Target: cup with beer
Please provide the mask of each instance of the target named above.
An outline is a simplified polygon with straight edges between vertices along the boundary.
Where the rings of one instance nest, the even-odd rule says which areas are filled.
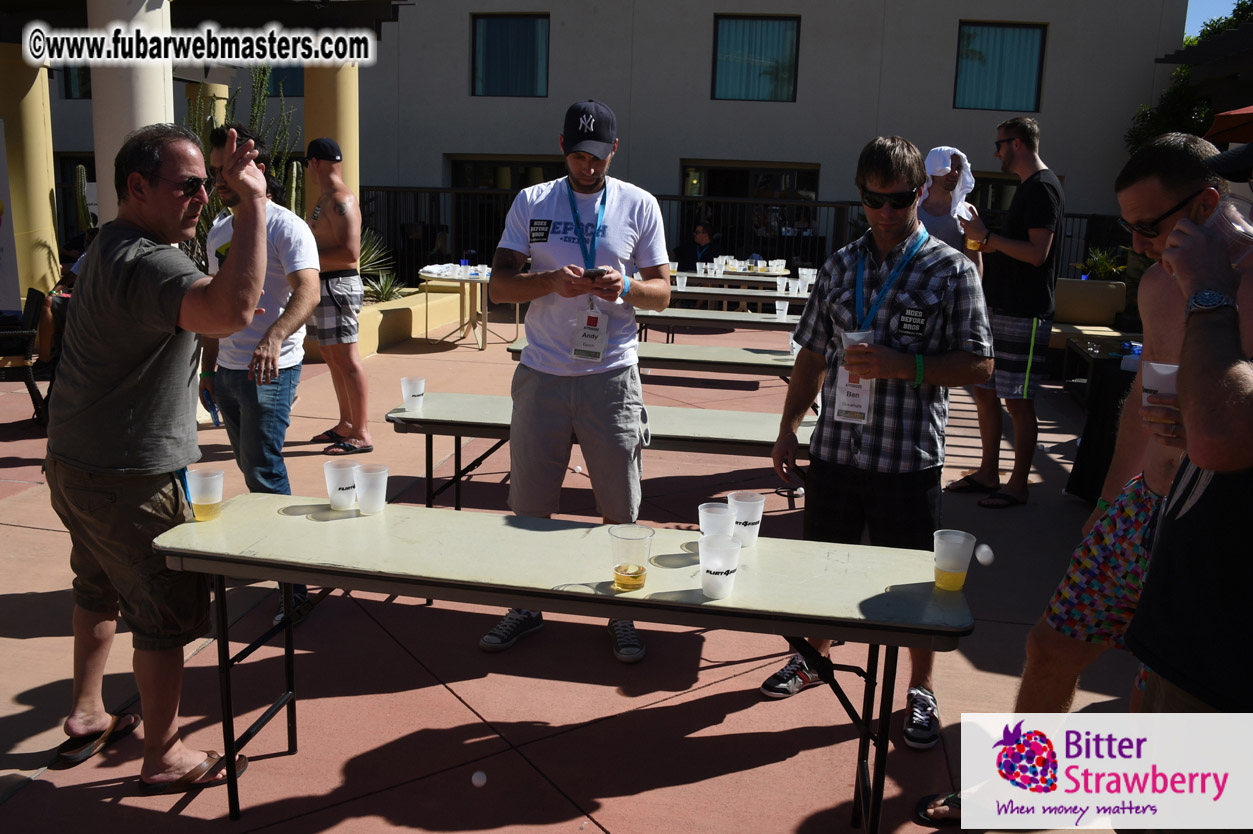
[[[976,540],[972,534],[960,530],[942,529],[934,531],[935,584],[938,589],[948,591],[960,591],[964,585]]]
[[[223,489],[224,471],[220,469],[199,469],[187,471],[188,496],[191,502],[196,521],[209,521],[220,517]]]
[[[654,535],[654,529],[638,524],[620,524],[609,527],[611,551],[611,562],[614,590],[620,592],[636,591],[643,588],[646,580],[646,569],[651,550],[651,541]]]

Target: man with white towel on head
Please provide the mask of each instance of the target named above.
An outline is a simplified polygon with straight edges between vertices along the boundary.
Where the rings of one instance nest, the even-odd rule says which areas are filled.
[[[924,185],[918,215],[920,221],[930,234],[961,252],[974,263],[981,277],[983,273],[982,257],[979,251],[967,248],[965,235],[959,220],[964,222],[972,216],[971,206],[964,199],[974,189],[975,181],[965,154],[955,147],[941,146],[931,149],[925,160],[925,169],[929,178]]]

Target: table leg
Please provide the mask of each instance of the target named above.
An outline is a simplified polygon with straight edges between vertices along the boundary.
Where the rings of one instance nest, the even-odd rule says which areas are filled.
[[[434,467],[433,462],[434,455],[433,448],[433,435],[428,433],[425,437],[426,465],[426,507],[429,508],[433,507],[434,494],[433,479],[433,471]]]
[[[218,658],[224,758],[226,765],[229,818],[237,821],[241,815],[238,787],[238,776],[236,764],[236,746],[234,729],[230,671],[231,663],[229,644],[229,617],[227,608],[225,576],[215,575],[214,580],[216,639],[218,646]]]
[[[292,583],[282,582],[281,586],[284,600],[284,610],[287,614],[284,625],[284,669],[286,690],[290,695],[286,707],[286,711],[289,755],[294,755],[298,750],[294,660],[294,625],[296,617]]]
[[[868,834],[878,834],[880,826],[885,783],[890,727],[893,709],[894,689],[899,648],[895,646],[886,646],[885,651],[880,701],[872,793],[867,830]]]
[[[488,326],[488,311],[487,284],[481,283],[477,285],[478,289],[479,319],[480,324],[479,345],[479,351],[486,350]]]
[[[454,443],[454,506],[455,510],[461,510],[461,478],[462,474],[461,459],[461,449],[460,436],[454,436]]]
[[[863,702],[861,712],[863,723],[863,731],[860,736],[856,764],[854,800],[851,823],[855,827],[861,827],[863,814],[869,815],[869,806],[873,805],[869,767],[869,749],[873,731],[873,720],[880,645],[869,643],[865,670]]]

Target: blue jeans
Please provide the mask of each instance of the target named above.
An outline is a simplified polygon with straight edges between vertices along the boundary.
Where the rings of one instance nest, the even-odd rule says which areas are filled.
[[[301,372],[301,365],[278,371],[278,382],[259,385],[248,377],[248,371],[218,368],[214,377],[215,396],[236,461],[243,474],[250,492],[290,494],[290,485],[282,453],[286,431],[290,423],[290,412]]]

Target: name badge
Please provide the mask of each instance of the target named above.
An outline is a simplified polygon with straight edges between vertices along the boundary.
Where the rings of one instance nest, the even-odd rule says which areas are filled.
[[[856,424],[870,423],[876,380],[864,378],[850,372],[842,360],[837,372],[837,381],[835,393],[835,420],[842,422]],[[851,344],[874,343],[873,331],[846,331],[843,335],[843,344],[846,351]]]
[[[589,303],[589,308],[581,314],[580,322],[571,354],[572,359],[595,362],[600,361],[603,355],[607,338],[607,316]]]

